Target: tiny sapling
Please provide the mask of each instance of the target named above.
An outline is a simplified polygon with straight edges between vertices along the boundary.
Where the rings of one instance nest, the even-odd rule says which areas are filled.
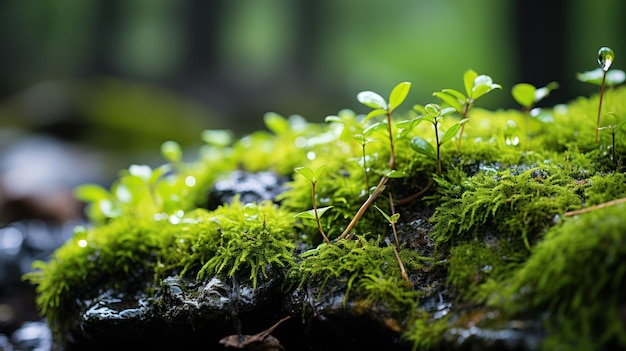
[[[599,132],[602,104],[605,85],[613,86],[614,85],[620,84],[626,80],[626,74],[620,70],[614,70],[608,71],[615,58],[613,50],[608,47],[601,47],[598,52],[598,56],[597,61],[600,67],[594,70],[576,74],[578,80],[596,85],[600,85],[600,90],[595,137],[596,142],[599,142]]]
[[[394,236],[395,244],[397,250],[400,250],[400,247],[395,224],[397,223],[400,217],[400,213],[394,213],[391,215],[389,215],[382,210],[382,209],[375,205],[374,206],[385,218],[389,223],[392,228]],[[394,212],[393,209],[392,212]]]
[[[361,103],[373,109],[366,117],[365,121],[377,116],[386,115],[387,117],[386,121],[389,133],[390,153],[390,159],[389,166],[393,171],[395,168],[395,154],[391,118],[391,114],[405,99],[409,92],[411,86],[411,82],[402,82],[395,86],[392,90],[389,97],[389,103],[380,95],[371,91],[363,91],[357,94],[357,100]],[[378,124],[371,127],[376,128],[379,124]]]
[[[442,171],[440,149],[442,145],[453,138],[468,119],[464,118],[454,124],[444,132],[439,131],[439,120],[445,115],[454,111],[454,108],[450,107],[442,110],[439,105],[432,103],[425,105],[422,109],[421,105],[413,107],[424,114],[410,121],[411,125],[407,128],[412,129],[420,123],[423,122],[430,122],[434,128],[436,149],[430,143],[420,136],[416,136],[412,139],[410,144],[412,149],[437,161],[437,175],[441,175]]]
[[[612,138],[611,156],[613,161],[617,162],[615,159],[615,138],[616,132],[623,128],[626,124],[626,120],[622,121],[621,120],[615,113],[611,112],[605,114],[611,116],[614,118],[614,124],[601,127],[598,127],[598,130],[606,130],[610,131]]]
[[[468,112],[478,98],[488,93],[493,90],[502,88],[500,84],[493,83],[492,78],[486,75],[479,75],[474,71],[470,69],[465,72],[463,78],[466,95],[454,89],[444,89],[439,92],[434,92],[433,95],[456,110],[460,114],[462,119],[468,119]],[[464,123],[459,131],[458,144],[460,146],[464,128]]]
[[[316,222],[321,235],[326,243],[330,244],[329,240],[322,228],[320,218],[324,213],[332,207],[332,206],[317,208],[315,192],[316,184],[322,175],[327,165],[322,165],[314,171],[308,167],[299,167],[295,169],[295,172],[300,174],[310,181],[312,186],[311,189],[313,208],[314,209],[298,213],[295,217],[299,218],[308,219],[314,219]]]

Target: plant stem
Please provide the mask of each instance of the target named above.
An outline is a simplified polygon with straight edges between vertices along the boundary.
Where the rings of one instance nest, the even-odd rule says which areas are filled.
[[[331,244],[328,238],[324,232],[322,228],[317,210],[317,208],[315,196],[315,188],[316,182],[312,182],[312,198],[314,214],[317,225],[320,232],[324,240],[327,244]]]
[[[598,130],[600,122],[601,113],[601,109],[605,84],[606,75],[607,71],[603,70],[603,76],[602,80],[600,93],[599,100],[597,117],[597,121],[595,135],[595,139],[597,143],[599,140],[599,130]]]
[[[365,144],[362,144],[363,162],[364,173],[365,187],[366,191],[369,192],[369,186],[367,170],[366,161]]]
[[[581,209],[564,213],[564,217],[569,217],[588,212],[590,212],[597,209],[602,208],[621,203],[626,202],[626,198],[619,198],[621,199],[617,199],[606,202],[586,208]]]
[[[396,248],[392,246],[393,251],[400,268],[402,277],[406,282],[410,284],[410,281],[407,273],[402,261]],[[387,245],[390,245],[389,240],[385,238]]]
[[[391,170],[395,170],[395,154],[394,147],[392,131],[391,112],[388,108],[387,113],[387,118],[389,134],[390,146],[390,160],[389,164]]]
[[[398,251],[400,248],[399,242],[396,229],[395,222],[391,222],[390,224],[391,224],[394,236],[395,244]],[[388,193],[389,197],[391,213],[392,216],[396,213],[393,199],[391,192]]]
[[[462,114],[461,116],[462,120],[467,118],[467,116],[472,100],[469,100],[464,104]],[[464,131],[465,123],[461,126],[461,130],[460,130],[458,139],[457,144],[460,148],[462,136]]]
[[[441,145],[439,141],[438,125],[436,117],[434,123],[433,121],[435,131],[436,143],[436,147],[437,167],[437,175],[439,175],[440,176],[442,171],[441,166],[440,151],[440,147]],[[460,142],[460,137],[459,140]]]
[[[375,190],[357,212],[342,234],[338,238],[337,240],[344,239],[351,231],[367,209],[380,194],[385,188],[385,185],[389,178],[385,176],[383,176],[380,181]]]

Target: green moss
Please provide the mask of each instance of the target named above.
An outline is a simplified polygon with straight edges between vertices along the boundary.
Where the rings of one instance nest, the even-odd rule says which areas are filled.
[[[619,312],[626,302],[623,292],[626,288],[626,223],[623,216],[626,210],[626,205],[620,204],[599,209],[565,220],[559,225],[554,227],[535,248],[532,254],[522,267],[504,281],[501,286],[506,287],[493,294],[491,303],[496,306],[500,306],[511,314],[526,313],[534,309],[548,312],[547,322],[549,327],[550,335],[544,344],[545,350],[560,349],[582,350],[593,349],[600,350],[618,346],[622,348],[626,346],[626,326]]]
[[[442,349],[442,344],[444,333],[449,329],[450,315],[435,319],[429,314],[425,313],[421,313],[413,319],[404,333],[403,338],[409,341],[413,344],[412,350],[415,351],[419,350],[421,351],[438,350]]]
[[[285,211],[268,201],[257,204],[252,203],[242,204],[237,198],[230,204],[224,205],[213,211],[195,213],[189,224],[183,226],[179,232],[172,237],[172,245],[161,253],[165,268],[169,270],[178,268],[182,269],[181,274],[196,272],[196,279],[200,280],[212,275],[219,274],[230,277],[239,271],[248,272],[255,288],[260,274],[265,276],[268,268],[289,268],[294,263],[293,252],[295,245],[295,234],[293,226],[292,214]]]
[[[437,196],[430,198],[436,201],[437,207],[431,220],[435,223],[432,236],[438,243],[444,243],[454,239],[463,241],[485,232],[491,227],[495,228],[506,237],[522,239],[527,247],[550,225],[555,215],[562,214],[568,210],[580,208],[580,198],[575,194],[576,182],[565,174],[560,168],[543,166],[520,171],[514,170],[507,170],[496,172],[482,172],[470,178],[465,178],[457,173],[451,181],[441,178],[436,179],[439,186]]]
[[[386,245],[381,247],[380,236],[377,240],[369,239],[358,235],[356,240],[342,240],[330,245],[323,243],[316,248],[299,255],[302,260],[291,272],[290,277],[291,282],[299,282],[298,289],[306,282],[319,282],[319,294],[321,295],[326,284],[330,279],[344,281],[346,285],[346,292],[344,296],[344,303],[348,300],[353,287],[357,296],[363,297],[366,301],[375,302],[385,301],[391,309],[397,312],[409,307],[415,307],[418,295],[416,291],[412,291],[403,280],[400,267],[395,257],[392,246]],[[407,271],[414,271],[419,269],[427,258],[421,257],[414,251],[406,250],[400,250],[400,256]]]

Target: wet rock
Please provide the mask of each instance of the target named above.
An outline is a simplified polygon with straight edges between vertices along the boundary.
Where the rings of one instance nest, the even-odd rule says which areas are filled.
[[[34,321],[25,323],[11,335],[11,342],[15,350],[32,351],[46,351],[52,349],[52,334],[45,321]]]
[[[208,209],[214,209],[223,204],[232,202],[235,196],[240,196],[241,203],[258,202],[265,200],[275,201],[277,195],[287,190],[286,183],[290,178],[281,176],[273,172],[262,172],[254,173],[238,170],[231,173],[228,178],[218,181],[212,186],[209,194]]]

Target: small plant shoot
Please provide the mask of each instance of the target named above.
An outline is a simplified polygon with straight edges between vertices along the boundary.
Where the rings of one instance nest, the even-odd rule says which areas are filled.
[[[418,106],[414,107],[418,110],[423,110],[424,114],[413,120],[409,128],[413,128],[418,124],[422,122],[430,122],[433,126],[435,134],[435,148],[425,139],[419,136],[413,137],[410,144],[413,150],[417,152],[425,155],[435,160],[437,165],[437,175],[442,175],[442,170],[440,150],[442,145],[452,139],[457,134],[459,130],[469,119],[464,118],[454,124],[443,133],[440,129],[440,119],[444,116],[454,111],[454,108],[447,108],[442,110],[439,105],[432,103],[422,107]]]
[[[410,82],[402,82],[395,86],[392,90],[389,97],[389,105],[383,97],[376,93],[371,91],[364,91],[357,94],[357,100],[361,103],[373,109],[366,117],[365,121],[378,116],[385,115],[387,116],[386,122],[387,124],[389,134],[390,154],[390,160],[389,164],[391,169],[395,169],[395,156],[393,136],[391,114],[406,98],[410,90],[411,84]],[[376,124],[369,128],[376,128],[379,126],[384,126],[381,124]]]
[[[452,107],[457,112],[460,114],[462,119],[467,119],[469,110],[477,99],[486,94],[496,89],[502,89],[501,85],[494,83],[491,77],[487,75],[479,75],[474,71],[470,69],[465,72],[463,78],[465,90],[466,94],[465,94],[453,89],[444,89],[439,92],[432,93],[433,95]],[[458,145],[460,146],[464,128],[462,124],[458,139]]]
[[[295,172],[300,174],[311,182],[311,192],[313,207],[313,209],[296,214],[296,218],[310,219],[314,219],[323,238],[326,243],[330,244],[329,240],[322,228],[320,218],[325,212],[331,208],[329,205],[329,207],[317,208],[316,195],[316,184],[321,177],[325,170],[326,166],[327,165],[323,165],[318,168],[315,171],[308,167],[299,167],[294,170]]]
[[[603,73],[602,77],[599,100],[597,116],[596,130],[595,132],[596,142],[600,141],[599,140],[599,132],[601,112],[602,103],[607,72],[612,64],[615,58],[613,50],[607,47],[601,47],[598,52],[598,58],[597,60]]]
[[[613,117],[614,123],[609,125],[597,128],[599,131],[606,130],[611,133],[611,159],[617,163],[615,152],[615,137],[616,133],[622,129],[626,124],[626,120],[622,121],[615,113],[610,112],[605,115]]]

